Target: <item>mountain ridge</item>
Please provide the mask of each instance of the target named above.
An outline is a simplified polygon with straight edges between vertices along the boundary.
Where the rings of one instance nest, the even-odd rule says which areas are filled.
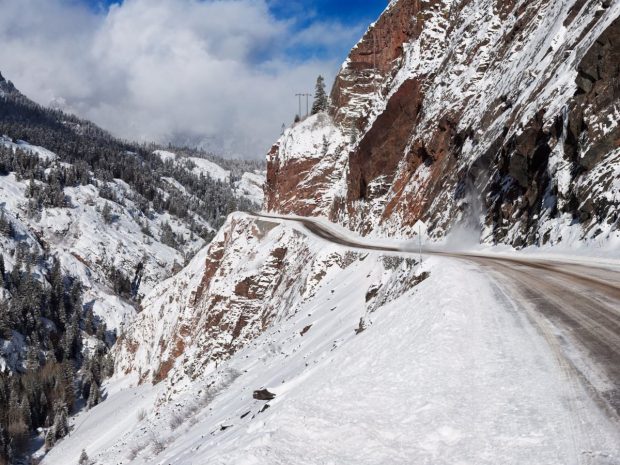
[[[240,209],[255,210],[262,197],[260,163],[226,160],[189,148],[169,148],[164,157],[161,147],[135,144],[117,139],[90,122],[32,102],[4,78],[0,78],[0,298],[0,463],[21,463],[33,433],[47,450],[68,433],[68,416],[95,406],[104,399],[102,384],[113,374],[114,364],[108,351],[142,310],[141,301],[159,283],[182,269],[209,241],[230,212]]]

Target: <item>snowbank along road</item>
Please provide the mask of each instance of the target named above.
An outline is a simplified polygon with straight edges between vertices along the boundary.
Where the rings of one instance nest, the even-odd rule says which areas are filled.
[[[528,258],[447,251],[424,248],[423,253],[467,261],[483,269],[497,284],[499,298],[506,300],[519,311],[524,312],[545,338],[570,382],[582,384],[601,408],[616,422],[620,422],[620,268],[585,262]],[[389,252],[414,253],[411,247],[385,244],[341,234],[319,221],[310,218],[290,217],[258,213],[254,216],[299,223],[315,235],[327,241],[354,248]]]

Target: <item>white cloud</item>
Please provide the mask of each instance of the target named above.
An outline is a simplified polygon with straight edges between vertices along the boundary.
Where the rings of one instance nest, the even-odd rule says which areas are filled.
[[[359,28],[348,28],[338,24],[324,25],[317,23],[296,33],[293,23],[272,17],[265,0],[126,0],[103,14],[97,15],[78,5],[75,0],[0,0],[0,70],[27,95],[43,104],[65,101],[68,109],[94,121],[119,136],[130,139],[166,141],[183,139],[193,143],[203,139],[212,147],[247,156],[262,156],[279,133],[281,124],[290,122],[297,107],[294,93],[302,91],[312,91],[315,77],[320,73],[332,79],[339,60],[321,59],[293,60],[286,52],[290,46],[312,43],[328,47],[346,40],[354,43],[359,34]],[[335,30],[336,43],[327,37]]]

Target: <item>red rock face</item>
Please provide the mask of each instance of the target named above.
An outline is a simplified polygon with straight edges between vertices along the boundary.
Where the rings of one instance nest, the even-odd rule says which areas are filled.
[[[349,127],[355,127],[359,130],[363,130],[367,122],[367,115],[363,110],[352,114],[347,110],[354,106],[360,107],[359,97],[364,95],[369,96],[377,92],[381,92],[382,85],[385,80],[398,66],[404,55],[403,46],[412,39],[419,36],[424,24],[424,13],[422,9],[420,0],[401,1],[384,13],[350,53],[347,68],[341,71],[335,81],[331,94],[331,107],[330,112],[336,123]],[[425,8],[431,8],[436,2],[432,1]],[[363,102],[361,107],[365,106]]]
[[[305,216],[313,216],[321,213],[322,205],[316,193],[327,188],[336,169],[335,163],[328,164],[326,169],[315,171],[316,166],[324,158],[305,158],[293,159],[284,163],[277,157],[278,145],[275,145],[270,153],[265,188],[265,208],[269,211],[277,211],[284,214],[295,214]]]
[[[271,325],[275,317],[286,313],[291,294],[298,292],[302,285],[303,272],[314,259],[302,234],[291,230],[279,230],[276,237],[268,238],[268,234],[278,227],[277,223],[241,217],[231,219],[205,252],[202,262],[193,264],[178,275],[165,287],[156,291],[147,303],[149,311],[142,313],[130,332],[121,337],[116,348],[121,372],[137,371],[140,382],[156,383],[178,377],[199,375],[206,365],[219,362],[228,358]],[[182,367],[183,373],[175,368]],[[139,370],[141,366],[149,369]],[[188,347],[192,355],[188,356]]]
[[[390,99],[385,110],[378,118],[360,142],[355,152],[350,155],[349,184],[349,201],[384,196],[393,182],[396,171],[405,151],[411,131],[416,126],[419,113],[422,108],[421,80],[415,79],[406,81]],[[381,185],[372,187],[371,182],[381,178]]]
[[[345,162],[336,156],[330,165],[325,158],[301,156],[293,152],[270,157],[266,190],[269,210],[305,215],[326,215],[363,233],[379,227],[391,234],[407,234],[418,220],[425,220],[434,236],[442,236],[459,222],[472,221],[481,229],[481,240],[509,243],[518,246],[562,240],[550,233],[552,222],[568,215],[581,222],[614,222],[613,212],[620,209],[616,199],[600,204],[593,177],[620,145],[617,121],[620,82],[618,24],[609,1],[581,0],[570,6],[549,0],[484,2],[480,0],[456,3],[401,0],[388,9],[355,47],[333,85],[329,115],[343,134],[351,134],[356,142],[346,145]],[[327,199],[320,195],[338,179],[346,180],[342,195]],[[584,223],[584,232],[593,227]]]

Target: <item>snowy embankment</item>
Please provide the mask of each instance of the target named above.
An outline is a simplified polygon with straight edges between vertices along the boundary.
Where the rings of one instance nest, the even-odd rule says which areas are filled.
[[[75,418],[73,433],[56,446],[42,462],[47,465],[76,463],[83,448],[97,464],[357,464],[543,464],[618,463],[620,453],[617,429],[601,414],[580,384],[570,379],[537,329],[496,284],[474,266],[438,257],[427,260],[423,266],[375,252],[361,251],[346,267],[327,266],[311,297],[291,303],[293,310],[225,362],[209,369],[179,390],[172,385],[164,397],[162,385],[130,387],[122,377],[109,386],[108,400]],[[431,275],[386,304],[371,292],[379,284],[385,288],[399,286],[405,276],[421,276],[424,271]],[[307,235],[310,248],[344,254],[343,248]],[[253,400],[253,391],[265,388],[276,395],[272,401]],[[261,254],[270,241],[268,236],[257,249],[238,251],[241,260],[245,254]],[[115,417],[119,423],[102,433],[101,426]],[[275,238],[286,224],[273,229],[268,235]],[[400,294],[391,288],[391,297]]]

